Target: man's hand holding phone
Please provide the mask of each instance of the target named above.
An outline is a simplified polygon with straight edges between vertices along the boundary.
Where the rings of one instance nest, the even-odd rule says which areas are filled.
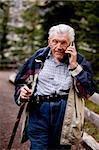
[[[78,66],[77,57],[77,53],[76,49],[75,44],[74,42],[71,42],[69,46],[69,48],[68,46],[65,52],[67,55],[68,53],[69,59],[69,61],[70,69],[74,69]]]

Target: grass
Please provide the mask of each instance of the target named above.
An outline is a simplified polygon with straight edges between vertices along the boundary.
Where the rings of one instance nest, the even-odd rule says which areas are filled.
[[[86,132],[90,135],[95,138],[98,143],[99,141],[99,129],[98,129],[91,123],[87,121],[85,121],[84,130]]]
[[[99,105],[96,104],[88,100],[85,100],[85,106],[91,110],[92,111],[98,114],[99,114]]]

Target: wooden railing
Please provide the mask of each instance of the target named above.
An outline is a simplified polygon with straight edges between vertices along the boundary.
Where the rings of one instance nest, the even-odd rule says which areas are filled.
[[[94,112],[90,110],[86,107],[85,108],[85,120],[91,122],[93,124],[94,124],[95,127],[99,129],[99,114],[97,114]],[[91,136],[86,133],[84,133],[83,137],[83,141],[93,150],[99,150],[99,143]],[[99,94],[98,93],[94,93],[93,96],[91,96],[89,100],[98,105],[99,105]]]
[[[0,68],[1,70],[6,69],[14,69],[18,68],[18,63],[15,61],[6,60],[4,59],[5,60],[0,60]]]

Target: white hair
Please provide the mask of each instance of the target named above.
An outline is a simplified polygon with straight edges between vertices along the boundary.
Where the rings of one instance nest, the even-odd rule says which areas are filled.
[[[49,34],[49,38],[55,34],[61,34],[68,33],[68,37],[70,42],[74,41],[75,35],[74,29],[70,26],[65,24],[58,24],[60,25],[53,26],[49,29],[49,33],[47,34]]]

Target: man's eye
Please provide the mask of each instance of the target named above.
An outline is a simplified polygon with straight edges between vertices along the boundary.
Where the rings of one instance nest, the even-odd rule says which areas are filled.
[[[55,44],[57,44],[59,42],[56,40],[51,41]]]
[[[64,41],[60,43],[63,45],[67,45],[68,44]]]
[[[64,41],[60,43],[63,45],[67,43]]]

